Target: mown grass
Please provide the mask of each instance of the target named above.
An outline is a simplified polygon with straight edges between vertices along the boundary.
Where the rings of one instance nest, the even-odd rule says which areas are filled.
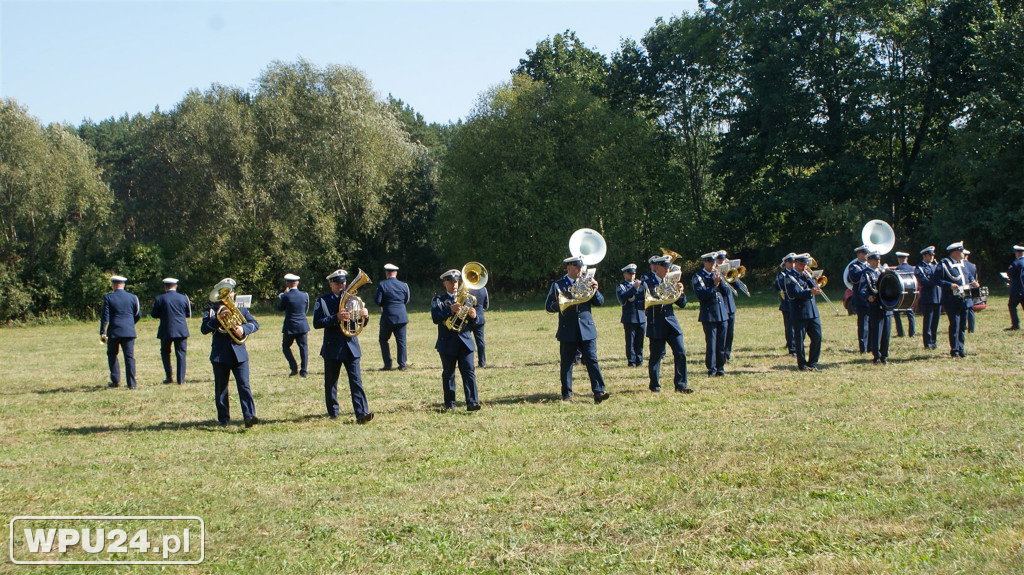
[[[363,379],[376,420],[355,426],[344,385],[340,395],[344,417],[332,422],[324,417],[319,333],[311,334],[311,378],[291,378],[279,348],[281,317],[258,315],[263,328],[249,339],[253,385],[261,426],[216,427],[208,342],[193,321],[187,385],[163,385],[154,321],[139,324],[139,390],[106,390],[106,359],[92,324],[0,330],[0,508],[8,519],[17,515],[199,515],[207,525],[206,562],[178,572],[413,572],[968,573],[1024,572],[1024,394],[1021,332],[1006,332],[1005,299],[995,297],[967,342],[968,359],[952,361],[943,350],[945,320],[938,351],[925,351],[918,340],[893,338],[891,365],[874,366],[853,351],[855,326],[851,318],[826,316],[821,374],[800,373],[782,348],[781,319],[770,297],[740,300],[734,359],[724,379],[703,377],[703,340],[694,308],[681,311],[693,395],[648,392],[645,369],[627,369],[616,307],[598,309],[599,352],[611,400],[592,405],[585,370],[576,369],[577,404],[559,402],[555,319],[542,311],[492,311],[487,318],[489,368],[477,371],[484,410],[472,414],[461,411],[441,414],[440,363],[432,347],[436,332],[426,313],[413,313],[410,326],[410,371],[381,372],[375,322],[363,336]],[[232,388],[233,417],[241,418]],[[7,563],[4,571],[27,570]]]

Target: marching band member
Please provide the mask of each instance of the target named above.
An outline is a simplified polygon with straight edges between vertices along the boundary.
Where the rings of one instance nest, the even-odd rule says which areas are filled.
[[[854,286],[854,300],[857,317],[857,332],[859,353],[866,353],[868,349],[868,316],[869,306],[867,301],[862,296],[858,288],[861,276],[868,267],[867,258],[869,250],[865,244],[855,249],[856,260],[849,263],[845,275]]]
[[[878,281],[881,274],[881,255],[877,252],[871,252],[867,258],[869,267],[861,275],[858,287],[862,298],[869,303],[868,314],[869,320],[867,349],[873,354],[873,364],[887,364],[889,342],[891,335],[891,322],[892,312],[882,307],[878,290]]]
[[[969,294],[965,294],[967,289],[979,287],[978,282],[963,263],[963,256],[964,246],[962,241],[951,244],[947,247],[948,256],[943,259],[936,274],[937,280],[942,289],[942,306],[949,319],[949,328],[948,332],[950,347],[950,355],[955,358],[966,358],[964,349],[965,335],[967,324],[967,310],[973,305],[973,301]]]
[[[410,292],[407,284],[398,280],[397,275],[399,269],[395,264],[388,263],[384,265],[385,278],[379,282],[374,298],[377,305],[382,306],[379,331],[379,341],[383,362],[382,372],[393,369],[389,341],[393,334],[396,342],[396,351],[398,368],[401,372],[406,370],[407,356],[407,346],[406,329],[409,320],[406,307],[410,300]]]
[[[179,386],[185,381],[187,342],[189,335],[187,319],[192,316],[191,305],[189,298],[177,292],[178,282],[177,278],[163,278],[164,293],[156,297],[151,312],[151,317],[159,320],[157,336],[161,343],[161,357],[165,375],[163,383],[168,384],[172,382],[171,373],[171,348],[173,344],[176,360],[176,381]]]
[[[477,365],[482,368],[487,366],[485,351],[484,327],[485,325],[485,312],[489,307],[489,295],[486,286],[469,290],[469,293],[476,298],[476,320],[471,327],[476,347],[477,357]]]
[[[796,348],[788,302],[785,297],[786,289],[787,276],[792,273],[794,265],[795,253],[791,252],[785,256],[780,264],[780,270],[777,274],[774,283],[774,288],[779,294],[780,300],[779,309],[783,317],[784,328],[786,343],[786,348],[790,356],[796,356]]]
[[[125,364],[125,376],[128,389],[137,389],[134,349],[134,344],[136,337],[135,325],[141,318],[141,310],[138,297],[124,290],[127,278],[117,275],[111,277],[111,293],[106,294],[103,299],[99,332],[101,341],[107,345],[107,354],[110,379],[108,387],[115,388],[120,385],[120,372],[118,360],[119,350],[123,351]]]
[[[481,409],[478,397],[473,356],[475,345],[471,329],[477,318],[476,308],[470,308],[467,315],[468,319],[459,332],[455,332],[447,327],[446,320],[459,312],[462,306],[456,300],[459,283],[462,279],[460,270],[450,269],[440,276],[447,293],[436,295],[431,302],[431,318],[437,326],[438,334],[435,346],[440,356],[442,364],[442,380],[444,411],[454,410],[456,403],[455,378],[454,373],[457,365],[462,379],[467,411],[475,411]]]
[[[340,327],[345,323],[353,320],[351,312],[341,308],[341,300],[347,286],[347,272],[343,269],[337,269],[328,276],[330,291],[320,296],[314,304],[313,316],[314,328],[324,330],[323,342],[320,352],[324,362],[324,395],[327,414],[330,419],[336,419],[341,411],[337,398],[337,387],[342,365],[346,370],[353,409],[358,424],[366,424],[374,418],[374,412],[369,411],[368,403],[361,380],[360,360],[361,356],[361,347],[357,337],[347,337]],[[362,307],[359,321],[364,327],[368,322],[368,309]]]
[[[942,290],[937,278],[938,266],[935,260],[935,246],[929,246],[921,250],[922,261],[915,269],[915,275],[921,290],[919,302],[919,308],[923,314],[922,323],[922,333],[924,348],[929,349],[936,349],[936,339],[941,311],[941,305]]]
[[[579,351],[588,372],[595,403],[599,403],[609,398],[598,362],[596,341],[597,333],[591,310],[592,305],[601,306],[605,301],[600,291],[596,291],[590,300],[570,307],[560,313],[558,294],[569,295],[569,289],[582,272],[583,261],[581,257],[572,256],[563,260],[567,267],[567,274],[551,284],[544,307],[549,313],[559,313],[556,338],[560,343],[560,375],[562,401],[573,402],[572,374],[575,357]],[[599,285],[595,280],[591,280],[595,289]]]
[[[213,368],[215,385],[215,402],[220,426],[227,426],[230,420],[228,384],[229,378],[233,373],[246,428],[251,427],[259,421],[256,415],[254,402],[249,383],[249,371],[248,354],[245,344],[234,341],[222,328],[217,316],[227,317],[231,314],[226,307],[218,310],[220,303],[214,303],[207,307],[201,326],[201,333],[212,334],[210,360]],[[241,339],[258,330],[260,325],[246,308],[238,308],[246,323],[233,327],[234,336]],[[230,297],[234,297],[234,288],[237,284],[232,278],[226,278],[220,283],[225,283],[231,287]]]
[[[1007,273],[1009,284],[1009,298],[1008,307],[1010,316],[1011,324],[1008,330],[1020,330],[1020,322],[1017,310],[1018,305],[1024,307],[1024,245],[1013,245],[1015,259],[1007,269]]]
[[[702,323],[705,339],[705,364],[709,377],[724,376],[725,353],[728,312],[726,293],[732,291],[724,284],[724,278],[715,266],[715,252],[701,255],[703,268],[694,275],[691,283],[700,305],[698,321]]]
[[[735,294],[732,288],[727,285],[726,288],[727,293],[726,302],[729,314],[727,321],[725,348],[725,361],[728,363],[731,359],[732,348],[734,336],[735,317],[736,313]],[[727,252],[724,250],[719,250],[716,254],[716,264],[723,264],[727,259]]]
[[[974,306],[975,301],[972,299],[972,305],[968,307],[967,314],[967,329],[968,333],[975,333],[976,316]],[[963,253],[963,261],[965,268],[969,269],[969,273],[975,278],[978,278],[977,268],[975,264],[969,261],[970,251],[964,248]]]
[[[686,357],[682,331],[674,312],[673,305],[652,305],[646,309],[647,319],[646,334],[649,340],[649,357],[648,361],[649,389],[655,392],[660,392],[660,366],[667,346],[672,349],[674,360],[674,371],[673,380],[675,391],[683,393],[692,393],[692,389],[687,386],[687,376]],[[660,256],[655,263],[655,280],[652,287],[647,288],[655,292],[670,270],[671,262],[670,256]],[[687,302],[684,292],[674,304],[682,309]],[[676,288],[683,292],[683,284],[677,281]]]
[[[794,263],[794,272],[787,276],[786,297],[790,307],[790,312],[797,352],[798,369],[802,371],[818,371],[822,334],[820,315],[814,297],[822,291],[807,269],[813,258],[807,252],[796,256]],[[804,338],[810,336],[810,352],[805,356]]]
[[[308,344],[307,335],[310,330],[306,315],[309,303],[309,297],[307,293],[298,289],[300,277],[290,273],[283,276],[286,283],[286,290],[279,295],[278,310],[285,312],[282,330],[282,350],[290,368],[290,376],[300,375],[307,378],[308,358]],[[301,367],[296,361],[291,350],[292,342],[297,343],[300,355]]]
[[[897,337],[904,337],[904,332],[900,316],[904,313],[907,317],[908,325],[907,336],[911,338],[915,337],[916,327],[915,313],[913,309],[909,309],[904,312],[893,312],[893,321],[895,325],[897,333]],[[909,253],[898,251],[894,253],[896,254],[898,265],[894,268],[897,270],[911,273],[915,273],[915,267],[908,263]]]
[[[641,367],[643,362],[643,344],[646,321],[646,315],[644,309],[643,283],[636,278],[637,265],[631,263],[621,269],[623,276],[623,281],[616,286],[616,296],[622,308],[620,321],[623,325],[625,336],[625,349],[628,366],[633,367]]]

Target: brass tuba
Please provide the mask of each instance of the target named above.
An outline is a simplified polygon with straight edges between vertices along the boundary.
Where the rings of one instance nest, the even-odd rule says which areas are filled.
[[[476,305],[476,297],[469,293],[469,290],[483,288],[487,283],[489,275],[485,267],[477,262],[467,262],[461,270],[461,279],[455,302],[461,305],[459,312],[446,319],[445,324],[448,329],[455,332],[460,332],[464,327],[468,317],[468,311]]]
[[[221,302],[221,307],[217,309],[216,316],[221,326],[219,331],[228,335],[235,343],[243,344],[248,336],[243,334],[240,338],[234,334],[233,328],[249,323],[234,303],[234,292],[235,282],[228,277],[218,282],[209,295],[210,303]],[[225,308],[228,312],[226,319],[220,315]]]
[[[357,337],[361,332],[366,324],[361,317],[362,310],[366,307],[363,301],[356,294],[359,288],[373,281],[361,270],[357,270],[357,273],[351,284],[348,285],[342,296],[339,306],[339,310],[348,311],[350,314],[350,321],[340,322],[340,329],[343,334],[348,337]]]
[[[582,259],[583,265],[580,275],[567,290],[568,294],[558,293],[559,312],[565,312],[569,307],[583,303],[592,299],[596,292],[593,282],[595,270],[587,267],[595,265],[604,259],[607,251],[607,245],[604,239],[597,231],[587,228],[581,228],[572,234],[569,240],[569,250],[571,255]]]

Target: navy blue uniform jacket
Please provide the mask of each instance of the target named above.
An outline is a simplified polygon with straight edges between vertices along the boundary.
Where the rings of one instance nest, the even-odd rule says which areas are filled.
[[[377,305],[382,306],[381,322],[387,324],[403,324],[409,322],[406,306],[410,300],[410,292],[407,284],[395,278],[386,278],[379,283],[374,298]]]
[[[558,328],[556,332],[556,340],[563,342],[570,342],[589,341],[597,338],[597,333],[591,310],[593,305],[600,306],[604,304],[604,296],[598,290],[589,301],[569,307],[564,312],[559,314]],[[573,281],[566,275],[551,284],[545,305],[547,311],[553,313],[559,313],[558,296],[559,292],[567,294],[567,290]]]
[[[947,309],[960,310],[973,306],[973,300],[969,298],[961,298],[953,294],[952,289],[953,284],[967,285],[976,279],[972,273],[971,268],[962,261],[963,266],[954,266],[955,262],[950,258],[943,258],[935,275],[936,281],[942,288],[942,306]]]
[[[921,304],[940,304],[942,295],[941,284],[937,281],[936,274],[938,269],[935,260],[930,264],[922,262],[915,268],[915,275],[918,281],[920,293],[919,294]]]
[[[303,334],[310,331],[306,315],[309,298],[308,294],[297,289],[291,289],[279,295],[278,311],[285,311],[285,316],[282,331],[283,334],[294,335]]]
[[[647,320],[646,337],[656,339],[667,339],[673,336],[682,334],[682,330],[674,313],[674,305],[653,305],[646,309]],[[645,281],[645,289],[654,289],[662,280],[655,275],[652,281]],[[675,307],[684,308],[687,302],[685,292],[675,303]]]
[[[646,315],[644,311],[644,297],[643,284],[638,288],[634,287],[632,282],[628,282],[624,280],[616,286],[616,297],[622,308],[621,318],[620,321],[624,324],[646,324]]]
[[[474,318],[467,317],[462,329],[457,333],[449,329],[445,324],[446,320],[453,315],[450,308],[455,301],[455,295],[446,293],[435,296],[431,303],[431,313],[432,321],[437,325],[438,333],[435,349],[440,353],[446,355],[461,355],[466,351],[475,352],[475,343],[471,329],[476,322]]]
[[[728,309],[726,299],[726,292],[732,294],[724,279],[717,288],[714,283],[714,273],[701,269],[693,276],[692,283],[693,289],[700,303],[698,321],[714,323],[728,321]]]
[[[217,303],[208,307],[204,313],[204,317],[201,326],[201,333],[206,334],[213,333],[212,339],[210,361],[214,363],[228,365],[236,365],[248,361],[248,353],[245,345],[235,343],[228,334],[218,331],[221,327],[216,315],[217,310],[221,305]],[[241,326],[246,337],[259,329],[258,323],[246,308],[240,308],[240,312],[247,322]]]
[[[135,324],[141,319],[141,310],[138,298],[133,294],[127,292],[123,289],[117,289],[104,296],[101,314],[100,334],[115,338],[136,338]]]
[[[161,339],[170,339],[189,338],[187,319],[191,317],[191,303],[187,296],[179,293],[175,290],[170,290],[156,297],[151,313],[152,317],[160,320],[156,338]]]
[[[817,286],[815,280],[794,270],[787,278],[786,294],[790,305],[790,316],[792,320],[798,320],[819,318],[820,316],[812,289]]]
[[[336,315],[339,309],[341,297],[329,292],[320,296],[314,304],[313,317],[314,329],[324,329],[324,336],[320,354],[323,358],[343,361],[348,359],[361,357],[361,348],[357,337],[350,338],[341,333],[340,322]],[[364,326],[368,323],[368,318],[363,322]]]
[[[1010,293],[1013,295],[1024,296],[1024,257],[1022,257],[1017,259],[1008,267],[1007,272],[1010,282]]]
[[[485,324],[485,320],[484,311],[489,309],[489,296],[486,287],[478,289],[472,289],[468,292],[476,298],[476,309],[477,317],[475,321],[476,326]]]

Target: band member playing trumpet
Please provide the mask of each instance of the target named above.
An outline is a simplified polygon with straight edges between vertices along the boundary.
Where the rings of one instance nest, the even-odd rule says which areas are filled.
[[[726,291],[731,293],[715,263],[715,253],[711,252],[700,256],[704,267],[693,276],[692,285],[700,304],[700,310],[698,320],[703,326],[706,347],[705,352],[705,364],[708,375],[712,377],[724,375],[726,336],[728,316],[727,298]]]
[[[259,329],[259,324],[246,308],[237,309],[244,322],[231,328],[232,334],[227,333],[218,317],[227,320],[232,314],[227,306],[215,302],[206,308],[201,326],[201,333],[212,334],[210,360],[213,368],[215,385],[215,402],[219,424],[226,427],[230,420],[228,385],[229,378],[233,373],[246,428],[258,423],[255,406],[249,383],[249,372],[248,355],[244,339]],[[236,281],[230,278],[226,278],[217,284],[215,291],[225,292],[225,297],[233,300]]]
[[[347,286],[347,271],[338,268],[327,277],[331,291],[322,295],[314,303],[313,317],[314,329],[324,329],[324,337],[320,353],[324,361],[324,395],[327,414],[330,419],[337,419],[340,409],[337,398],[337,386],[341,370],[344,365],[348,378],[351,400],[357,423],[364,424],[372,420],[375,414],[369,410],[367,399],[361,381],[361,371],[360,367],[361,349],[357,336],[349,337],[342,332],[342,326],[354,320],[352,312],[341,307],[342,296]],[[363,306],[359,306],[360,311],[358,320],[363,327],[368,323],[368,310]]]
[[[674,313],[673,303],[651,305],[647,307],[647,336],[650,341],[648,367],[650,391],[660,392],[660,365],[667,346],[672,349],[674,360],[674,370],[673,381],[675,391],[682,393],[692,393],[692,389],[688,387],[687,378],[686,356],[682,330]],[[645,294],[645,298],[663,291],[662,285],[671,268],[671,256],[665,255],[655,261],[655,281],[645,287],[651,294]],[[674,289],[678,291],[679,298],[674,301],[674,305],[681,308],[685,307],[686,301],[683,284],[679,280],[676,272]]]
[[[949,328],[948,333],[951,357],[958,358],[966,358],[964,346],[967,323],[967,311],[973,304],[973,300],[970,294],[970,289],[980,287],[977,279],[970,273],[970,269],[964,265],[963,258],[964,247],[962,242],[956,242],[946,247],[948,256],[942,260],[937,275],[937,280],[942,289],[942,306],[949,319]]]
[[[878,291],[878,281],[881,274],[881,255],[877,252],[871,252],[867,259],[869,267],[861,274],[858,288],[861,293],[861,297],[869,303],[868,311],[869,321],[867,350],[873,354],[873,364],[886,364],[891,333],[892,312],[882,307]]]
[[[646,315],[644,311],[644,300],[642,286],[642,282],[636,278],[637,265],[632,263],[622,268],[623,276],[623,281],[616,286],[616,296],[622,308],[621,319],[625,334],[625,349],[628,366],[633,367],[641,367],[643,360],[643,344],[646,321]]]
[[[779,309],[783,316],[783,320],[787,351],[792,356],[796,356],[796,348],[789,308],[789,304],[785,296],[786,291],[787,276],[792,273],[794,265],[795,253],[791,252],[785,256],[780,264],[780,270],[777,274],[774,284],[774,288],[778,291],[780,299]]]
[[[813,258],[807,252],[796,256],[794,263],[794,272],[787,277],[786,298],[790,306],[790,312],[797,352],[798,368],[802,371],[818,371],[818,362],[820,354],[822,335],[820,317],[815,298],[822,291],[808,269]],[[804,338],[810,336],[810,351],[805,356]]]
[[[598,362],[596,340],[597,336],[596,328],[591,311],[592,305],[603,306],[604,298],[598,289],[598,281],[591,279],[580,279],[584,260],[579,256],[571,256],[563,261],[568,269],[566,275],[551,284],[544,307],[548,312],[559,314],[556,338],[560,343],[560,376],[562,401],[573,402],[572,374],[575,357],[579,352],[588,372],[595,403],[599,403],[609,398]],[[559,294],[564,298],[572,298],[570,289],[578,279],[582,281],[589,281],[594,293],[591,298],[567,307],[562,312],[559,302]]]
[[[1015,259],[1008,268],[1006,273],[1009,281],[1009,299],[1008,306],[1011,324],[1008,330],[1020,330],[1020,322],[1017,310],[1018,305],[1024,307],[1024,245],[1017,244],[1013,246],[1014,255]]]
[[[120,384],[120,372],[118,360],[119,350],[123,351],[125,366],[125,376],[128,389],[135,389],[137,384],[134,350],[136,335],[135,325],[141,318],[140,304],[137,296],[124,290],[127,278],[116,275],[111,277],[111,292],[104,296],[101,314],[99,335],[102,342],[106,344],[110,380],[107,387],[117,388]]]
[[[290,273],[284,276],[286,287],[285,291],[279,294],[278,310],[285,312],[282,330],[282,350],[290,368],[290,376],[300,375],[302,377],[307,377],[308,359],[308,342],[307,335],[310,330],[306,315],[309,303],[309,295],[298,288],[300,277]],[[291,346],[293,342],[297,344],[301,363],[297,363],[291,350]]]
[[[431,302],[431,318],[437,326],[438,334],[435,346],[442,362],[442,382],[444,410],[449,411],[454,409],[456,404],[455,377],[454,373],[457,365],[462,379],[467,411],[475,411],[481,408],[478,397],[473,355],[476,350],[471,326],[476,323],[477,313],[476,308],[467,304],[466,321],[451,328],[446,324],[448,319],[459,314],[463,306],[457,299],[458,287],[463,275],[459,270],[451,269],[440,275],[446,292],[436,295]]]
[[[922,332],[923,344],[926,349],[937,349],[936,337],[941,313],[941,305],[942,291],[937,276],[939,270],[935,258],[935,246],[929,246],[921,250],[922,261],[915,269],[915,276],[920,287],[919,309],[922,313]]]

